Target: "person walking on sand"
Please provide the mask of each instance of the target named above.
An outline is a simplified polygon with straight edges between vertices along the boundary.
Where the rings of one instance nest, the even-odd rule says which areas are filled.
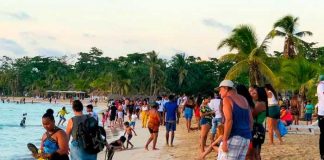
[[[148,146],[153,140],[153,145],[152,149],[154,150],[158,150],[158,148],[156,148],[157,139],[159,130],[160,122],[160,118],[159,114],[157,110],[158,108],[158,104],[155,103],[151,105],[151,108],[148,113],[148,129],[150,133],[150,136],[145,145],[145,150],[149,151],[148,150]]]
[[[220,84],[218,88],[220,94],[222,99],[224,116],[225,120],[224,127],[224,134],[222,143],[220,145],[218,155],[218,160],[226,159],[229,160],[245,160],[246,156],[252,134],[251,134],[253,123],[253,119],[250,107],[246,99],[242,96],[237,93],[234,87],[234,83],[229,80],[223,80]]]
[[[215,113],[208,105],[210,101],[211,97],[214,94],[210,94],[203,96],[203,101],[200,107],[200,114],[201,118],[200,123],[201,127],[200,140],[200,146],[201,152],[202,154],[205,150],[206,143],[208,134],[209,134],[210,129],[212,125],[212,121],[214,113]]]
[[[320,75],[319,78],[319,82],[317,86],[318,105],[318,124],[320,128],[320,132],[319,147],[320,152],[321,160],[324,160],[324,75]]]
[[[279,140],[281,145],[283,143],[278,127],[278,121],[280,118],[280,109],[278,105],[277,96],[276,92],[272,86],[271,84],[265,84],[265,89],[267,93],[268,105],[268,115],[267,120],[269,136],[270,144],[274,144],[273,139],[273,135],[274,131]]]
[[[124,122],[125,129],[124,136],[127,134],[127,140],[126,149],[128,149],[128,145],[131,145],[131,149],[132,148],[135,146],[129,141],[132,139],[133,135],[133,133],[132,135],[133,131],[136,137],[137,135],[134,129],[131,127],[130,126],[129,122]]]
[[[141,107],[141,112],[142,124],[142,128],[146,128],[147,126],[148,112],[149,109],[148,104],[146,99],[145,101],[144,99],[143,104]]]
[[[166,143],[169,147],[169,136],[171,131],[171,141],[170,146],[173,147],[174,136],[174,132],[176,129],[177,114],[178,110],[178,106],[176,100],[175,102],[175,97],[174,95],[170,95],[169,98],[169,102],[166,103],[164,109],[166,132]]]

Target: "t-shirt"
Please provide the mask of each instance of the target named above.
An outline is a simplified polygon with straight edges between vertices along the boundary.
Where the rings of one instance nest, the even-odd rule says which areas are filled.
[[[155,102],[159,105],[158,111],[160,112],[163,112],[163,108],[162,101],[160,100]]]
[[[117,110],[116,105],[115,107],[114,105],[110,107],[110,115],[111,117],[115,117],[116,116],[116,112]]]
[[[220,104],[221,100],[219,99],[215,99],[217,98],[213,99],[212,99],[208,105],[211,109],[215,111],[215,118],[222,118],[221,112],[220,109]]]
[[[324,116],[324,81],[322,81],[318,84],[317,88],[318,104],[318,115]]]
[[[177,102],[167,102],[165,105],[164,109],[166,113],[166,120],[164,121],[169,122],[175,122],[176,120],[177,111],[178,107]]]
[[[136,114],[132,114],[131,119],[132,122],[135,122],[137,119],[137,115]]]
[[[96,119],[98,122],[98,115],[94,110],[93,112],[89,112],[89,116],[90,115]]]
[[[306,110],[305,113],[313,113],[314,108],[313,104],[307,104],[305,107]]]

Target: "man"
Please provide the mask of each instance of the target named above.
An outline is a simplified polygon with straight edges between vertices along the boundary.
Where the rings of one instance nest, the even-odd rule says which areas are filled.
[[[98,121],[98,114],[94,111],[93,110],[93,106],[94,105],[90,104],[86,106],[88,114],[93,117]]]
[[[158,110],[160,117],[160,125],[163,125],[163,117],[162,119],[163,115],[163,109],[164,111],[162,101],[162,97],[158,96],[156,102],[159,106]]]
[[[218,124],[222,123],[222,116],[220,106],[221,106],[220,103],[221,105],[221,100],[217,95],[216,99],[214,95],[210,95],[212,96],[212,99],[210,101],[209,106],[214,112],[215,110],[215,116],[213,117],[212,124],[211,137],[211,141],[212,143],[214,139],[216,134],[216,131]]]
[[[165,117],[166,135],[166,142],[169,147],[169,135],[171,131],[171,142],[170,146],[173,147],[174,133],[174,132],[176,129],[177,114],[178,110],[178,105],[174,95],[170,95],[169,98],[169,103],[168,101],[165,105],[164,111]]]
[[[169,103],[168,96],[167,95],[163,95],[162,104],[163,110],[165,107],[165,105],[168,101]],[[163,115],[161,119],[161,120],[164,126],[165,124],[165,116],[163,112]]]
[[[321,160],[324,160],[324,75],[320,75],[319,78],[319,83],[317,87],[318,105],[318,124],[320,128],[320,139],[319,146],[321,158]]]

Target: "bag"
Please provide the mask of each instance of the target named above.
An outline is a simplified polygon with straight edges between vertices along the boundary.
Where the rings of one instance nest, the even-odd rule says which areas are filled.
[[[106,134],[104,128],[98,125],[98,122],[94,117],[87,115],[87,117],[84,122],[81,122],[78,126],[76,136],[80,147],[84,149],[87,153],[92,154],[96,154],[103,150],[106,144]]]
[[[281,137],[285,136],[288,132],[285,126],[281,121],[280,119],[278,122],[278,129],[280,133]]]
[[[252,139],[252,143],[257,144],[263,144],[265,140],[265,129],[262,124],[256,123],[253,124],[253,128],[252,135],[253,135]]]

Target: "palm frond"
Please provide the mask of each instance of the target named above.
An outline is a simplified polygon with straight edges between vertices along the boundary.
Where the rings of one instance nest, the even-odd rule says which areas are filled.
[[[248,60],[245,60],[241,61],[234,65],[227,73],[225,77],[225,79],[233,80],[234,79],[240,75],[241,73],[246,72],[248,71],[249,67]]]
[[[307,35],[311,36],[314,34],[312,32],[308,31],[302,31],[294,34],[299,37],[303,37]]]
[[[222,58],[221,56],[219,60],[222,61],[233,61],[237,62],[242,60],[246,58],[246,56],[242,54],[239,54],[229,53],[225,55],[222,56]]]

